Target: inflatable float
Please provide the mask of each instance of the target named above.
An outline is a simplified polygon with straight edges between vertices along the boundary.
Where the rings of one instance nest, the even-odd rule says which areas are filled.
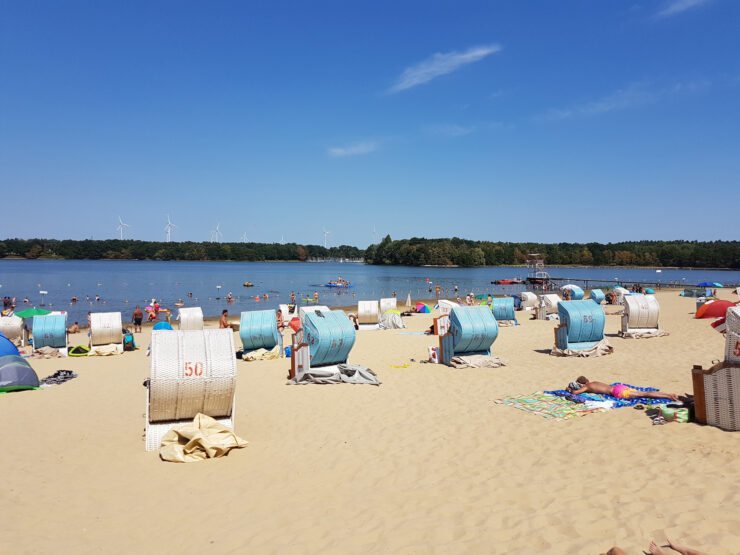
[[[326,286],[324,287],[335,288],[352,288],[354,284],[342,284],[328,283],[324,285]]]

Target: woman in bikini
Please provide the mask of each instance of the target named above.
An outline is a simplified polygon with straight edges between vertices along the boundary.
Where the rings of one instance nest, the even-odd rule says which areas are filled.
[[[565,389],[572,394],[591,393],[610,395],[614,397],[626,399],[633,398],[652,398],[678,400],[678,395],[659,391],[639,391],[631,388],[623,384],[619,384],[612,386],[603,382],[591,381],[581,375],[575,382],[571,382]]]

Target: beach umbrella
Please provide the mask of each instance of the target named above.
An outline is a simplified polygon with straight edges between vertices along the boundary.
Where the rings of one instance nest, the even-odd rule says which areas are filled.
[[[412,305],[411,296],[410,291],[407,297],[406,304],[407,307],[411,307]]]
[[[51,311],[39,308],[34,307],[34,308],[27,309],[19,312],[15,312],[16,316],[23,318],[27,318],[51,314]]]
[[[728,308],[735,306],[735,304],[729,301],[723,300],[718,300],[704,303],[696,312],[695,317],[696,319],[705,318],[720,318],[725,316]]]
[[[477,300],[487,300],[488,296],[487,294],[482,294],[480,295],[476,295],[475,298]]]
[[[573,284],[566,284],[561,287],[561,290],[577,290],[581,288]]]
[[[165,322],[158,322],[158,323],[154,325],[153,330],[173,330],[172,326],[169,323]]]
[[[722,284],[715,282],[710,282],[706,281],[698,284],[697,287],[723,287]]]
[[[654,294],[654,290],[651,288],[645,288],[645,293],[650,294]]]
[[[423,303],[418,303],[415,305],[417,312],[422,313],[429,313],[431,312],[429,306]]]

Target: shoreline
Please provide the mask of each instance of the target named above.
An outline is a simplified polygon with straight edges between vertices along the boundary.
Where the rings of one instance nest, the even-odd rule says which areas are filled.
[[[323,264],[360,264],[370,266],[384,266],[414,268],[465,269],[505,268],[527,268],[526,264],[483,265],[479,266],[435,265],[369,264],[364,262],[291,260],[286,259],[274,260],[219,260],[201,259],[197,260],[181,259],[169,260],[124,258],[99,258],[95,259],[85,258],[44,257],[28,258],[17,256],[0,257],[0,261],[6,260],[19,261],[23,260],[31,262],[36,261],[95,261],[106,262],[110,261],[121,262],[198,262],[221,263],[248,263],[252,264],[265,263],[300,263]],[[549,266],[546,268],[595,269],[672,270],[695,271],[740,271],[740,268],[724,267],[663,266],[608,265],[607,266],[558,264]]]

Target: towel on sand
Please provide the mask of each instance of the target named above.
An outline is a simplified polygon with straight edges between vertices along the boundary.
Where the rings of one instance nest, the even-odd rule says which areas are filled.
[[[273,349],[269,350],[262,348],[252,351],[242,353],[242,359],[248,361],[276,359],[280,357],[280,346],[276,345]]]
[[[28,358],[58,358],[64,356],[60,353],[59,349],[48,346],[44,346],[34,350],[32,355]]]
[[[607,408],[589,408],[584,404],[577,404],[560,397],[541,392],[537,392],[529,395],[512,395],[493,401],[497,404],[508,405],[523,411],[533,413],[545,418],[556,420],[565,420],[599,412],[604,412]]]
[[[339,365],[321,368],[321,367],[312,368],[302,376],[302,380],[293,379],[289,380],[287,384],[294,385],[303,385],[311,383],[316,384],[337,384],[342,383],[365,384],[380,386],[380,383],[375,372],[368,368],[360,365],[346,364],[337,364]]]
[[[162,460],[172,462],[194,462],[210,458],[226,456],[232,449],[245,447],[247,442],[235,435],[233,431],[206,415],[198,412],[192,423],[172,429],[164,435],[159,453]]]
[[[89,352],[87,356],[106,356],[122,354],[123,352],[120,344],[111,344],[107,345],[103,345],[95,346],[91,347]]]
[[[587,349],[560,349],[556,346],[552,348],[550,354],[555,356],[568,357],[597,357],[613,353],[613,348],[605,337],[592,347]]]
[[[506,365],[506,361],[500,357],[481,355],[473,355],[469,356],[458,356],[450,358],[450,365],[456,368],[497,368]]]
[[[661,329],[656,330],[652,330],[639,332],[628,332],[618,331],[618,336],[625,338],[633,338],[637,339],[644,338],[648,338],[666,336],[670,333]]]

